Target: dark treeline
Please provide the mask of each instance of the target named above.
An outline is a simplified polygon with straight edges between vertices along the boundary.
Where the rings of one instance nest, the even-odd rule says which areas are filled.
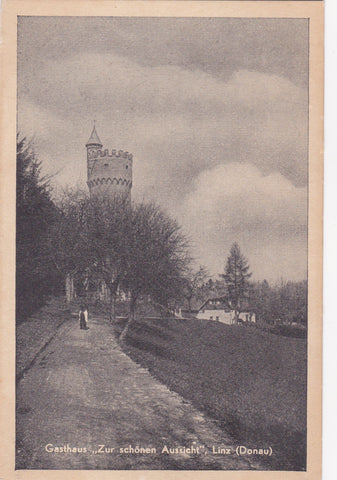
[[[17,142],[17,240],[16,301],[17,321],[21,322],[43,303],[48,295],[65,293],[69,281],[78,287],[76,292],[81,301],[88,302],[88,286],[98,280],[103,281],[110,294],[110,320],[115,318],[115,303],[117,291],[124,292],[128,298],[129,310],[128,321],[121,337],[122,341],[133,320],[137,302],[143,297],[150,298],[165,308],[174,299],[179,297],[190,260],[187,241],[181,232],[180,226],[153,203],[134,204],[121,197],[109,198],[90,198],[87,193],[77,191],[65,193],[53,203],[51,196],[51,190],[48,179],[41,176],[41,163],[37,161],[32,148],[24,139]]]
[[[270,284],[265,280],[258,282],[249,281],[242,304],[243,311],[248,309],[256,314],[258,322],[273,324],[279,321],[283,323],[290,323],[294,322],[307,325],[307,281],[287,281],[281,280],[275,284]],[[227,298],[228,294],[225,280],[214,280],[210,278],[198,283],[193,291],[193,296],[186,305],[191,304],[194,309],[198,308],[203,302],[210,298],[223,297]],[[200,274],[196,276],[200,279]]]
[[[210,279],[205,267],[200,266],[198,270],[190,271],[185,281],[184,289],[182,290],[185,302],[185,306],[189,311],[196,310],[207,300],[213,298],[221,298],[226,301],[228,307],[234,310],[236,316],[241,312],[249,311],[256,314],[257,322],[271,324],[287,324],[296,323],[306,326],[307,322],[307,281],[287,281],[281,280],[273,286],[265,280],[258,282],[251,280],[252,273],[247,258],[242,254],[238,242],[233,242],[225,264],[224,271],[217,280]]]
[[[41,164],[36,157],[31,144],[24,139],[17,139],[17,174],[16,197],[16,317],[18,322],[22,321],[45,302],[46,296],[57,292],[59,284],[59,276],[52,263],[47,240],[48,232],[52,225],[58,222],[58,211],[51,199],[51,191],[49,181],[41,175]]]
[[[275,285],[271,285],[265,280],[261,282],[255,282],[250,285],[248,301],[251,307],[257,315],[260,320],[264,322],[273,324],[278,322],[287,323],[299,323],[303,325],[307,325],[307,281],[287,281],[281,280]]]
[[[78,283],[82,284],[82,292],[76,289],[86,302],[89,298],[89,285],[96,280],[103,280],[110,294],[110,320],[116,319],[115,304],[118,291],[124,293],[128,299],[128,320],[121,337],[123,341],[127,332],[134,319],[137,302],[145,297],[168,309],[169,302],[179,297],[183,280],[190,260],[187,243],[177,223],[169,217],[155,203],[145,203],[133,204],[125,198],[117,196],[113,198],[99,197],[90,198],[85,194],[79,197],[78,192],[69,192],[58,204],[60,215],[59,224],[50,232],[49,241],[55,267],[65,277],[69,275]]]
[[[255,313],[258,321],[271,324],[279,322],[307,324],[307,282],[280,281],[277,285],[271,285],[265,280],[261,282],[251,282],[248,262],[243,256],[237,243],[233,244],[223,273],[218,280],[211,279],[204,267],[192,271],[187,243],[177,223],[166,215],[157,205],[144,203],[136,205],[121,199],[90,199],[87,194],[79,191],[69,192],[56,201],[52,200],[49,179],[41,175],[41,164],[36,157],[31,144],[24,139],[17,140],[16,268],[16,305],[17,321],[21,322],[44,303],[48,295],[65,294],[66,279],[71,277],[79,295],[86,295],[82,288],[95,279],[103,279],[110,295],[110,318],[115,318],[114,307],[118,290],[122,290],[128,295],[130,307],[129,316],[132,321],[137,300],[145,295],[164,306],[172,305],[172,301],[184,306],[189,310],[195,310],[208,298],[227,296],[229,305],[237,311],[251,311]]]

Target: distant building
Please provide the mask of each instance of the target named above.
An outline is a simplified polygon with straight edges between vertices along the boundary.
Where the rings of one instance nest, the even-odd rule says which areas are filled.
[[[95,125],[90,137],[86,144],[87,152],[87,183],[91,196],[106,196],[111,198],[119,194],[131,200],[132,176],[132,172],[133,156],[129,152],[120,150],[112,150],[110,155],[108,149],[103,150],[103,146],[97,134]]]
[[[117,196],[125,198],[131,202],[132,175],[133,155],[126,151],[118,150],[112,150],[110,155],[108,148],[103,150],[103,145],[98,135],[94,126],[90,137],[86,144],[87,154],[87,183],[91,197],[107,197],[112,199]],[[87,277],[75,287],[74,282],[74,277],[68,273],[66,280],[66,296],[68,303],[77,296],[95,297],[95,299],[106,300],[109,298],[109,292],[105,282],[102,278],[95,279],[91,279],[91,286]],[[126,295],[122,292],[118,290],[118,296],[123,299]]]
[[[237,320],[235,317],[235,311],[229,306],[227,301],[222,297],[209,299],[200,307],[196,318],[201,319],[215,321],[229,325],[236,323],[255,323],[256,319],[255,314],[251,312],[240,312]]]

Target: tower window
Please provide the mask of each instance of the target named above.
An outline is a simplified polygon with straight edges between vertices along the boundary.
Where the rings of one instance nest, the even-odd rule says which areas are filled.
[[[103,165],[105,166],[105,167],[110,165],[107,163]]]
[[[128,169],[128,165],[127,164],[125,168]]]

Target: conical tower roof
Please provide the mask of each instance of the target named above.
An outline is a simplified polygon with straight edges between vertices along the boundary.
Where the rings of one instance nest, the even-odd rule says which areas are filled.
[[[97,134],[96,129],[94,124],[94,126],[91,135],[88,141],[87,140],[86,147],[87,147],[90,145],[95,145],[101,147],[103,146]]]

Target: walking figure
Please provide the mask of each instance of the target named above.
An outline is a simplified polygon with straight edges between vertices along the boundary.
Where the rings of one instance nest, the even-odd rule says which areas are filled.
[[[80,329],[87,329],[86,322],[87,310],[85,306],[83,305],[80,306],[79,317],[80,325]]]
[[[88,305],[86,304],[84,309],[85,323],[85,329],[89,329],[88,324],[88,319],[89,315],[88,310]]]

